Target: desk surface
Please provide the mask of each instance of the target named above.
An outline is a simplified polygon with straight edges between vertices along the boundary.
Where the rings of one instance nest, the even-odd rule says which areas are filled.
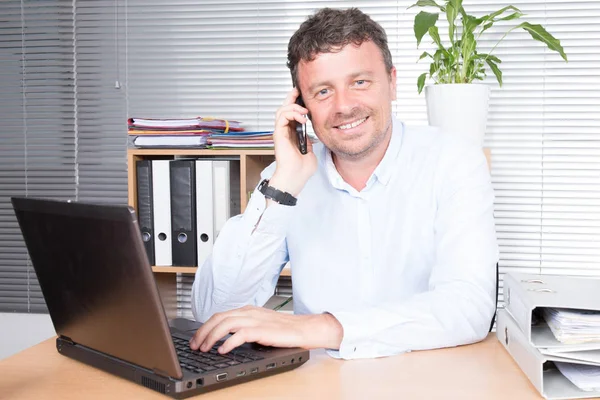
[[[522,372],[494,336],[490,335],[486,340],[480,343],[456,348],[416,352],[378,359],[345,361],[332,359],[322,351],[313,351],[309,362],[295,370],[198,396],[203,400],[228,399],[234,398],[249,399],[311,398],[318,399],[378,399],[382,398],[409,399],[458,398],[465,399],[537,399],[541,398]],[[112,398],[163,399],[167,397],[122,379],[59,355],[55,348],[55,339],[50,339],[6,359],[0,361],[0,398],[15,399],[108,399]]]

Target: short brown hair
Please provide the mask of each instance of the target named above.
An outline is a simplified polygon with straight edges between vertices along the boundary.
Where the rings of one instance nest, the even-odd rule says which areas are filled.
[[[317,54],[338,51],[348,44],[360,45],[366,41],[371,41],[379,47],[388,73],[393,67],[392,59],[387,42],[387,36],[383,28],[366,14],[356,8],[342,10],[327,8],[323,8],[303,22],[291,38],[288,45],[288,58],[287,65],[290,70],[294,87],[298,86],[297,75],[297,66],[301,60],[312,61]]]

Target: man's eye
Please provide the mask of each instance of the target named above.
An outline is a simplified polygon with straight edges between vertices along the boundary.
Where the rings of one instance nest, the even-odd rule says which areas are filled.
[[[354,83],[359,86],[367,84],[366,83],[366,81],[364,80],[358,80]]]
[[[321,90],[317,93],[321,96],[323,96],[327,94],[328,92],[328,90],[327,89],[323,89]]]

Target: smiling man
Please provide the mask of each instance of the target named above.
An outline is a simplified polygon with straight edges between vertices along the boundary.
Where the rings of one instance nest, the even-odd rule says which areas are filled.
[[[322,9],[305,21],[291,38],[288,48],[288,62],[294,86],[277,112],[274,133],[276,162],[263,171],[261,184],[254,192],[244,213],[229,220],[222,230],[210,258],[198,270],[192,291],[192,308],[196,319],[205,322],[191,341],[191,348],[204,351],[231,332],[218,351],[225,353],[246,342],[285,347],[326,348],[332,356],[348,359],[385,356],[408,351],[453,346],[481,341],[486,335],[495,309],[495,266],[498,254],[493,216],[493,194],[485,158],[480,148],[427,127],[409,128],[391,114],[391,102],[396,99],[396,75],[384,30],[368,16],[356,9],[340,10]],[[292,267],[295,316],[260,308],[273,294],[281,269],[289,260]],[[299,152],[295,136],[295,123],[305,123],[308,115],[320,142],[309,146],[306,156]],[[307,108],[294,103],[300,92]]]

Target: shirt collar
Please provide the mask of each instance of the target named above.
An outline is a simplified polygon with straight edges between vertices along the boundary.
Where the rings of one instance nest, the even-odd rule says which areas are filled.
[[[383,158],[375,169],[369,181],[375,178],[383,184],[387,185],[397,165],[396,160],[400,151],[404,129],[404,124],[392,115],[392,132],[389,145]],[[325,168],[327,176],[332,186],[338,189],[347,189],[348,184],[343,179],[337,170],[333,162],[331,151],[324,147],[325,155],[324,159],[325,163]]]

